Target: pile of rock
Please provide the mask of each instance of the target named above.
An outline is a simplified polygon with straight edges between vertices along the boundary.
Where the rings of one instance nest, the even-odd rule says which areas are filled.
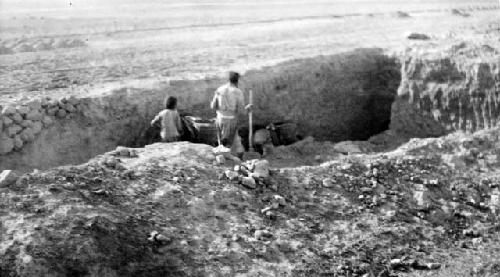
[[[238,165],[237,165],[231,170],[227,170],[219,177],[222,179],[227,179],[233,181],[237,181],[244,186],[249,188],[254,189],[260,184],[264,185],[268,181],[270,174],[270,168],[268,160],[250,160]]]
[[[0,155],[4,155],[16,150],[22,149],[24,145],[33,141],[36,135],[40,133],[45,128],[53,124],[55,119],[67,118],[81,109],[80,100],[74,96],[57,100],[46,98],[33,100],[16,106],[10,105],[4,107],[0,107]]]

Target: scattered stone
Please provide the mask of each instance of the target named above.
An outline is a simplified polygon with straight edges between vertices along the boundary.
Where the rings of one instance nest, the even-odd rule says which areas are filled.
[[[156,231],[152,231],[147,239],[151,242],[153,242],[162,245],[168,244],[172,242],[172,240]]]
[[[56,115],[59,118],[65,118],[67,114],[66,110],[62,109],[58,109]]]
[[[20,135],[18,135],[14,137],[14,145],[15,149],[21,149],[24,144],[24,143],[21,138]]]
[[[13,123],[20,124],[23,120],[22,114],[21,116],[19,113],[16,113],[12,115],[11,114],[11,119],[15,122]]]
[[[0,172],[0,188],[4,188],[12,185],[16,183],[16,182],[19,178],[19,176],[15,171],[11,170],[3,170],[1,174]]]
[[[325,178],[322,182],[323,187],[327,188],[331,188],[335,186],[335,183],[333,179],[329,178]]]
[[[3,126],[6,127],[11,125],[12,123],[13,125],[13,120],[6,116],[4,117],[3,118]]]
[[[42,107],[42,101],[38,99],[34,99],[36,100],[33,100],[27,103],[27,107],[28,106],[30,110],[40,110]]]
[[[74,106],[78,104],[79,103],[79,99],[77,98],[74,95],[70,96],[68,99],[67,97],[67,102],[72,105]]]
[[[41,132],[42,128],[43,128],[43,124],[39,121],[36,121],[33,125],[33,127],[32,125],[33,132],[35,135]]]
[[[23,120],[20,125],[23,127],[31,127],[33,125],[33,121],[29,120]]]
[[[17,107],[17,113],[22,114],[20,115],[25,115],[29,113],[30,110],[29,107],[25,106],[21,106]]]
[[[53,122],[52,118],[49,116],[44,116],[42,120],[42,122],[45,127],[50,126]]]
[[[273,236],[269,231],[265,230],[256,230],[254,234],[254,238],[258,240],[266,240],[272,238]]]
[[[254,178],[250,177],[242,177],[241,181],[242,185],[249,188],[254,189],[256,188],[256,182]]]
[[[0,136],[0,155],[3,155],[11,152],[14,148],[14,140],[6,135],[7,134],[3,134],[1,135]]]
[[[2,114],[7,115],[11,115],[16,113],[16,108],[12,106],[5,106],[2,110]]]
[[[321,155],[316,155],[314,158],[315,161],[319,163],[323,162],[322,161],[322,159]]]
[[[40,121],[44,118],[43,117],[42,113],[38,110],[32,110],[26,115],[26,119],[34,121]]]
[[[282,206],[286,206],[286,202],[285,198],[279,195],[273,195],[273,198],[274,202],[275,202]]]
[[[237,180],[239,176],[238,173],[230,170],[226,170],[225,172],[225,176],[230,180],[232,181]]]
[[[115,153],[119,156],[125,157],[129,157],[130,156],[130,152],[128,148],[119,146],[119,147],[116,148]]]
[[[226,161],[225,157],[222,155],[218,155],[215,157],[215,161],[216,165],[224,165]]]
[[[20,136],[22,140],[26,142],[30,142],[33,141],[35,137],[34,134],[33,130],[30,128],[26,128],[21,132]]]
[[[12,138],[23,130],[23,128],[21,126],[17,125],[12,125],[6,129],[6,135]]]
[[[269,170],[270,166],[268,161],[266,160],[259,160],[254,163],[253,175],[260,178],[265,178],[269,177]]]
[[[129,152],[129,156],[132,158],[138,157],[138,155],[137,150],[133,149],[130,149]]]
[[[407,35],[406,38],[412,40],[430,40],[430,37],[428,35],[419,33],[411,33]]]
[[[68,103],[64,105],[64,109],[69,113],[73,113],[77,110],[76,109],[72,104]]]
[[[59,108],[55,107],[53,108],[51,108],[47,110],[47,114],[50,116],[56,116],[58,111],[59,111]]]

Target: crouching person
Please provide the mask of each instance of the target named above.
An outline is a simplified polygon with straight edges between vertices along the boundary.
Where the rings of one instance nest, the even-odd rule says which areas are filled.
[[[151,122],[151,126],[159,125],[161,128],[160,135],[163,142],[173,142],[178,141],[182,133],[183,128],[182,127],[181,119],[177,111],[177,99],[174,97],[169,97],[166,102],[166,106]]]

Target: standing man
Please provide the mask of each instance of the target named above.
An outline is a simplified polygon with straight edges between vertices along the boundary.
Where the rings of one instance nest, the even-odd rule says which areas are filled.
[[[238,87],[239,77],[240,77],[239,73],[230,71],[229,74],[229,82],[216,90],[213,99],[210,104],[210,107],[215,110],[217,115],[216,120],[217,131],[222,145],[230,149],[237,154],[238,158],[242,159],[244,150],[241,140],[238,134],[238,115],[239,115],[252,108],[252,106],[250,105],[245,106],[243,92]]]

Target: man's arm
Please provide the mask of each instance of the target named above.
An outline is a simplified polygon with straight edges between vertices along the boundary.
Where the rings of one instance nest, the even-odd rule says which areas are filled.
[[[158,114],[151,122],[151,126],[157,126],[161,119],[161,114]]]
[[[218,90],[216,90],[214,94],[214,96],[210,104],[210,108],[214,110],[217,110],[219,108],[217,96],[218,96]]]
[[[180,116],[177,112],[176,115],[175,121],[178,132],[182,135],[183,133],[183,128]]]

